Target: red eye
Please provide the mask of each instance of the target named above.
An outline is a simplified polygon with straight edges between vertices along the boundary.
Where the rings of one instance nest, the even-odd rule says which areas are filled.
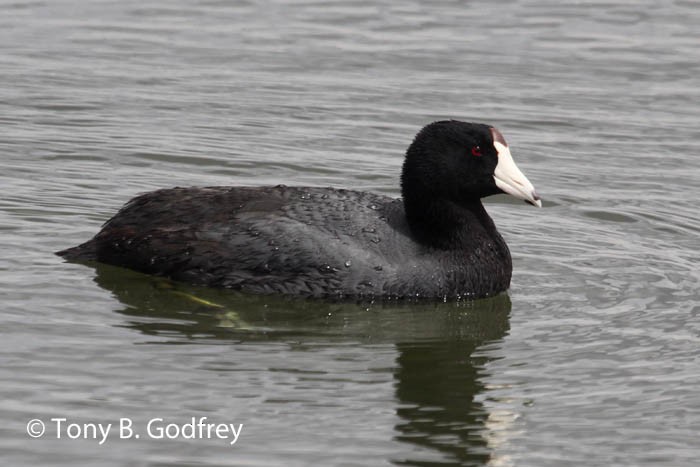
[[[471,148],[471,153],[473,156],[480,157],[483,155],[479,146],[475,146]]]

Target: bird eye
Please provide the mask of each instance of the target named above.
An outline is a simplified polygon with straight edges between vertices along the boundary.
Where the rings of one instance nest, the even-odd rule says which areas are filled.
[[[471,153],[473,156],[480,157],[483,155],[479,146],[475,146],[471,148]]]

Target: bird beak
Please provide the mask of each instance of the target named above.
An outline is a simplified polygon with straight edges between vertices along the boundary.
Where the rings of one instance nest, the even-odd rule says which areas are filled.
[[[530,182],[518,168],[514,162],[508,146],[498,141],[494,137],[494,145],[498,154],[498,162],[494,172],[494,177],[496,185],[504,192],[538,207],[542,207],[541,199]],[[503,140],[502,135],[499,139]]]

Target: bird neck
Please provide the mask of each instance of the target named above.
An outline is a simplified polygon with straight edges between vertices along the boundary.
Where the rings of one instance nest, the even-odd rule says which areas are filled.
[[[425,197],[409,197],[404,197],[404,208],[410,229],[420,243],[433,247],[443,249],[460,249],[468,246],[473,247],[476,240],[497,237],[495,225],[481,203],[480,198],[467,203],[458,204],[450,200]]]

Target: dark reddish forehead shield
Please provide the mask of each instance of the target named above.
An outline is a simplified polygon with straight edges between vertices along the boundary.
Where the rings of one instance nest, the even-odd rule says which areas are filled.
[[[499,130],[493,127],[490,128],[490,129],[494,143],[497,142],[501,143],[502,145],[507,147],[508,145],[503,136]]]

